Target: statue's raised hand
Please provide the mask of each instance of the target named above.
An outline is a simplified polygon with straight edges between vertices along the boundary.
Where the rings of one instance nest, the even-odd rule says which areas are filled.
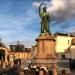
[[[41,2],[40,5],[40,7],[45,3]]]

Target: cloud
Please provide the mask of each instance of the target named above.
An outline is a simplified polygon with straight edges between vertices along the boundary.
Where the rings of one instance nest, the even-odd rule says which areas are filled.
[[[57,20],[59,22],[65,21],[66,20],[75,18],[75,1],[73,0],[52,0],[46,4],[48,5],[47,10],[47,11],[50,15],[52,18],[52,20]],[[34,2],[33,5],[37,7],[38,7],[41,2]]]
[[[52,14],[52,15],[58,22],[67,21],[65,20],[75,19],[75,1],[73,0],[53,0],[49,3],[53,6],[49,7],[48,7],[47,11],[51,14]]]
[[[46,4],[48,15],[49,13],[50,17],[52,20],[50,23],[50,27],[52,32],[54,33],[55,32],[61,32],[68,33],[73,31],[74,33],[75,31],[75,1],[73,0],[51,0],[47,2],[42,1]],[[38,8],[40,3],[42,2],[40,1],[38,2],[33,2],[34,5]]]
[[[33,2],[32,5],[33,7],[38,8],[40,6],[40,2]]]

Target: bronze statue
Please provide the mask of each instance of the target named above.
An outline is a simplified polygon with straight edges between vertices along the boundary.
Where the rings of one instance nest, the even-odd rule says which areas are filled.
[[[42,8],[43,3],[41,3],[39,7],[39,15],[41,18],[41,33],[50,33],[49,24],[49,16],[47,12],[46,11],[46,7],[44,7]]]

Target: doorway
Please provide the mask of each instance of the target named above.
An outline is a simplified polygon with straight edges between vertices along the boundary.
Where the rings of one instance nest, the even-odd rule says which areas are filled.
[[[5,60],[5,50],[0,49],[0,60]]]

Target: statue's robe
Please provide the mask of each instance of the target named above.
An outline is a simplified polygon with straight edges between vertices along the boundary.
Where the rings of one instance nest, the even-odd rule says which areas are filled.
[[[41,11],[40,15],[41,19],[41,33],[49,33],[50,32],[49,27],[49,17],[47,13],[48,12]]]

